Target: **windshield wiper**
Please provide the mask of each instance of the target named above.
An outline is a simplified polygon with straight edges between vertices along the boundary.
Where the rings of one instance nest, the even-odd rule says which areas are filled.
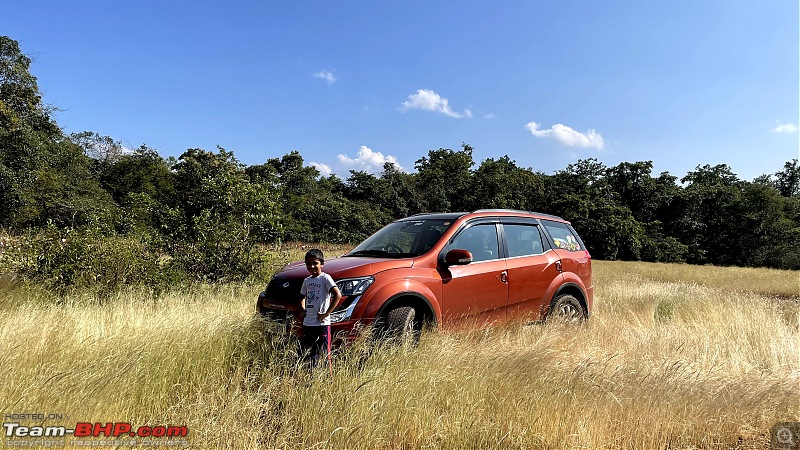
[[[370,249],[368,250],[361,250],[349,253],[342,256],[388,256],[389,252],[384,250],[378,249]]]

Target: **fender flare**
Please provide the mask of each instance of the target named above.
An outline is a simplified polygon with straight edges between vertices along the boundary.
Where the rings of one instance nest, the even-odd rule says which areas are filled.
[[[577,283],[568,281],[560,286],[545,307],[549,308],[552,303],[559,295],[567,293],[573,295],[576,291],[579,293],[576,297],[583,307],[584,313],[588,318],[590,312],[588,309],[586,292],[582,285]]]
[[[370,297],[361,314],[363,318],[368,318],[374,320],[382,316],[384,312],[402,298],[412,297],[425,305],[430,311],[431,321],[438,324],[441,320],[441,310],[434,294],[428,287],[421,283],[408,280],[396,280],[382,286]]]

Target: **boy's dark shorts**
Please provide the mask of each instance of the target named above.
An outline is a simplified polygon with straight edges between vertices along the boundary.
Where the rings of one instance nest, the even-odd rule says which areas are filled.
[[[301,339],[301,344],[305,358],[315,360],[329,352],[330,338],[330,325],[318,326],[309,326],[303,325],[303,335]]]

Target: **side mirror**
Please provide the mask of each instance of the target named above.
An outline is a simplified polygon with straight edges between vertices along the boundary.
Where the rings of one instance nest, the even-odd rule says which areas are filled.
[[[473,257],[471,253],[467,250],[461,249],[453,249],[448,251],[445,257],[444,263],[448,266],[455,265],[465,265],[470,263],[473,261]]]

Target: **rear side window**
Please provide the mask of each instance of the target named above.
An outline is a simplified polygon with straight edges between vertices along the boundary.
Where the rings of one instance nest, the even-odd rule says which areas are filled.
[[[544,248],[540,231],[537,225],[517,224],[504,224],[503,227],[507,244],[509,257],[515,257],[540,254],[544,252]]]
[[[573,251],[586,250],[581,241],[569,226],[563,223],[546,220],[540,220],[552,238],[556,248]]]

